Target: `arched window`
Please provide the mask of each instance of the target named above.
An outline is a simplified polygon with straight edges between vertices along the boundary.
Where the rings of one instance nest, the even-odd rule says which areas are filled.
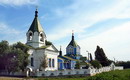
[[[53,58],[52,61],[52,67],[55,67],[55,62]]]
[[[34,66],[34,60],[35,59],[31,58],[31,66]]]
[[[49,67],[51,67],[51,58],[49,58]]]
[[[29,40],[32,40],[32,33],[29,33]]]
[[[44,41],[43,38],[43,34],[40,34],[40,41],[44,42],[42,41]]]

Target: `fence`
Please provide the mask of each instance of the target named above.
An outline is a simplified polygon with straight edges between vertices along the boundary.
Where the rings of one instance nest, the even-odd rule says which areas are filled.
[[[107,67],[103,67],[99,69],[92,68],[84,69],[78,69],[64,70],[49,71],[34,71],[30,72],[30,75],[28,76],[47,76],[45,77],[50,76],[61,76],[76,75],[91,75],[89,76],[94,75],[100,73],[109,71],[114,70],[121,70],[124,68],[121,66],[117,66],[111,67],[113,66],[109,66]],[[25,72],[20,72],[22,71],[18,72],[7,74],[7,72],[0,72],[0,75],[17,76],[25,76],[28,74]]]
[[[103,67],[99,69],[94,69],[96,68],[90,69],[92,68],[86,69],[76,69],[68,70],[64,70],[50,71],[38,71],[34,74],[37,76],[61,76],[74,75],[91,75],[89,76],[94,75],[100,73],[109,71],[114,70],[116,69],[121,70],[123,69],[123,67],[119,67],[118,65],[118,67],[114,67],[114,69],[112,67],[108,66],[109,67]]]

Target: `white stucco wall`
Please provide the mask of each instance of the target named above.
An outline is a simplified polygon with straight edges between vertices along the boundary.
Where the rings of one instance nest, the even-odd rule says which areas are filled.
[[[45,52],[47,56],[47,58],[52,60],[53,58],[54,60],[54,65],[56,66],[52,67],[53,66],[49,67],[49,65],[46,69],[46,70],[50,70],[55,71],[53,70],[58,70],[58,60],[57,62],[58,58],[57,60],[58,54],[58,53],[51,51],[46,49]]]
[[[27,43],[26,44],[31,46],[35,48],[37,48],[45,45],[46,36],[45,35],[43,32],[37,33],[39,32],[35,32],[33,33],[32,31],[28,31],[30,32],[27,32]],[[29,40],[29,33],[30,33],[34,34],[32,36],[32,40]],[[42,34],[43,34],[43,41],[40,41],[41,36],[39,35]]]
[[[52,51],[53,50],[43,49],[31,49],[28,51],[29,57],[30,58],[28,58],[30,62],[28,66],[26,67],[29,67],[33,69],[33,71],[35,71],[39,69],[40,69],[41,62],[43,58],[44,55],[46,55],[47,59],[47,63],[49,63],[48,60],[49,58],[54,59],[54,65],[56,66],[52,67],[50,67],[48,66],[45,70],[47,71],[50,70],[48,71],[52,70],[50,71],[58,70],[57,64],[58,64],[57,60],[58,52]],[[34,60],[34,66],[31,66],[31,58],[35,59]]]

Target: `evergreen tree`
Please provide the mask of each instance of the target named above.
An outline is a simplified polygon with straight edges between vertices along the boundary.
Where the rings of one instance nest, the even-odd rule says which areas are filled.
[[[93,61],[92,54],[90,52],[90,62]]]
[[[109,66],[111,62],[110,63],[110,59],[109,61],[105,54],[103,50],[103,49],[98,46],[97,47],[97,48],[95,52],[95,59],[99,61],[100,62],[102,66]]]

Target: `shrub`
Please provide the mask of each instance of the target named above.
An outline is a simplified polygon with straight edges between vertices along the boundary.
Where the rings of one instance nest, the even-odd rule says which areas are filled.
[[[101,68],[101,65],[99,61],[95,60],[94,60],[90,62],[91,64],[94,68],[99,68],[97,69]]]

